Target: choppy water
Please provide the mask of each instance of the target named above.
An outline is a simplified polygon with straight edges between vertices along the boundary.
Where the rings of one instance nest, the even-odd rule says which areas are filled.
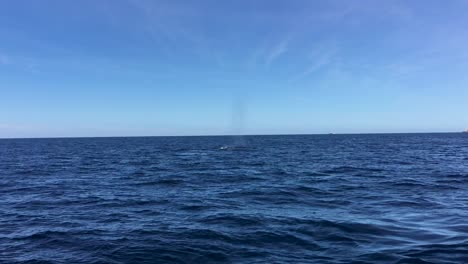
[[[468,134],[328,135],[292,136],[207,137],[90,138],[86,139],[26,139],[0,140],[0,263],[7,263],[345,263],[463,263],[468,261]]]

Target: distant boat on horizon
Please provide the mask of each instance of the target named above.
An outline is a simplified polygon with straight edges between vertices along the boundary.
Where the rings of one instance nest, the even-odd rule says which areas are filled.
[[[468,129],[466,129],[461,133],[468,133]]]

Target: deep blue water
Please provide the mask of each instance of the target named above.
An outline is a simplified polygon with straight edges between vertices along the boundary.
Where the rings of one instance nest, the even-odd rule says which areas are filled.
[[[0,139],[0,263],[353,263],[468,263],[468,134],[446,134],[317,135],[301,136],[194,137],[89,138],[63,139]]]

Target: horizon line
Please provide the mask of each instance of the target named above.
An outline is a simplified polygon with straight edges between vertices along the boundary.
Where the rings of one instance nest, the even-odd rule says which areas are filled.
[[[132,135],[126,136],[61,136],[39,137],[0,137],[0,140],[23,139],[81,139],[106,138],[133,138],[164,137],[220,137],[227,136],[225,137],[242,136],[291,136],[324,135],[372,135],[399,134],[435,134],[464,133],[464,131],[459,131],[457,132],[453,131],[447,132],[381,132],[343,133],[294,133],[264,134],[211,134],[189,135],[162,135],[130,136]]]

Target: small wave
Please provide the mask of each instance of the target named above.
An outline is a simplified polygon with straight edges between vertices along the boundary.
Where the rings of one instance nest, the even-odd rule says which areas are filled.
[[[431,135],[341,135],[333,138],[320,136],[257,136],[249,138],[249,144],[232,144],[229,137],[84,139],[0,141],[0,263],[270,263],[465,263],[468,258],[467,195],[468,168],[463,162],[468,150],[464,141],[452,134]]]
[[[328,174],[347,173],[356,173],[360,172],[363,173],[370,172],[374,173],[377,172],[381,172],[385,171],[383,169],[375,168],[363,167],[343,166],[339,166],[331,169],[320,171],[320,173]]]
[[[140,182],[136,183],[137,186],[153,186],[157,185],[172,186],[177,186],[182,184],[186,182],[185,181],[180,179],[168,178],[164,179],[157,179],[159,180]]]
[[[215,225],[217,225],[235,227],[263,226],[264,222],[262,219],[246,215],[246,216],[239,215],[224,214],[220,215],[215,215],[206,217],[198,221],[204,224]]]

